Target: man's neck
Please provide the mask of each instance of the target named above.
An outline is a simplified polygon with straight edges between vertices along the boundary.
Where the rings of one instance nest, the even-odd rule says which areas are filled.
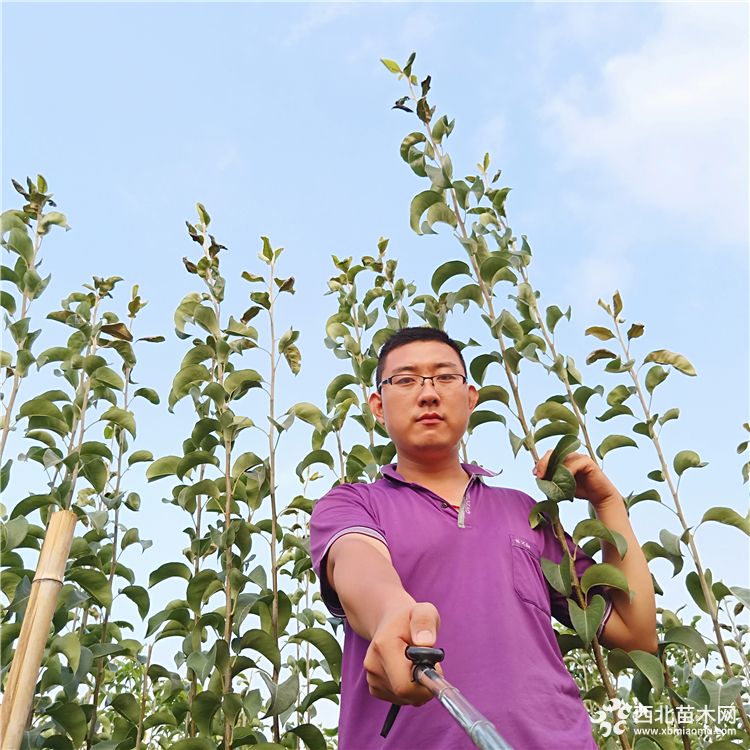
[[[397,459],[397,470],[405,480],[428,487],[461,483],[467,482],[467,472],[462,468],[457,452],[442,459],[432,459],[428,462],[415,460],[405,455],[399,455]]]

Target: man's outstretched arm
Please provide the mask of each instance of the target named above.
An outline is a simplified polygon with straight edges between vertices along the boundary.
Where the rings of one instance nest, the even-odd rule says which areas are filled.
[[[432,697],[427,689],[412,681],[412,663],[405,655],[406,645],[434,646],[439,624],[439,616],[435,606],[427,602],[417,603],[404,588],[391,560],[387,547],[378,540],[363,534],[349,533],[336,540],[329,550],[326,563],[326,573],[329,583],[338,595],[350,625],[356,633],[371,642],[364,661],[370,693],[377,698],[400,704],[422,705]]]

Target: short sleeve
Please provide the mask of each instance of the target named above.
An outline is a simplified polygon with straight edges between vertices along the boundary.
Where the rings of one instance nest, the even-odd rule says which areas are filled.
[[[334,616],[344,617],[345,613],[338,597],[327,579],[326,572],[326,560],[329,549],[336,540],[347,533],[361,533],[374,537],[387,545],[385,534],[380,525],[376,512],[371,506],[369,496],[365,485],[351,484],[342,484],[334,488],[316,502],[313,508],[310,525],[310,548],[313,568],[320,580],[321,594],[324,604]]]
[[[550,598],[552,614],[558,621],[567,627],[572,628],[568,607],[568,599],[564,595],[557,591],[547,582]],[[542,556],[559,564],[563,557],[563,551],[551,525],[545,523],[543,532],[545,540]],[[571,556],[575,556],[575,567],[579,580],[583,575],[585,571],[596,562],[592,557],[585,553],[581,547],[574,544],[572,538],[568,533],[564,532],[566,543]],[[612,604],[610,590],[608,586],[595,586],[590,591],[591,595],[598,594],[602,596],[605,602],[605,608],[603,617],[596,636],[600,636],[610,616],[612,609]]]

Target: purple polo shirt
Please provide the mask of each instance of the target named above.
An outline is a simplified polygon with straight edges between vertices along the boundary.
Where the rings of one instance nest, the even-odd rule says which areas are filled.
[[[570,627],[566,599],[547,584],[540,567],[540,556],[559,562],[563,554],[549,524],[531,529],[527,518],[535,500],[520,491],[486,485],[480,475],[493,476],[479,466],[462,464],[471,476],[460,510],[448,505],[441,497],[418,484],[407,482],[392,465],[382,468],[383,477],[372,484],[345,484],[334,488],[315,504],[310,528],[312,565],[320,580],[323,601],[334,616],[346,616],[325,576],[325,555],[334,541],[346,533],[360,532],[385,542],[404,587],[416,601],[430,601],[437,607],[441,620],[436,645],[445,649],[444,676],[493,723],[515,750],[596,750],[590,720],[574,680],[565,668],[551,623],[551,616]],[[356,634],[345,620],[339,735],[339,750],[471,750],[474,746],[466,734],[435,699],[420,707],[403,706],[387,738],[379,735],[390,704],[370,696],[363,665],[369,642]],[[579,577],[595,561],[577,548],[576,565]],[[607,606],[600,633],[611,611],[611,600],[603,590]],[[567,537],[571,553],[575,544]]]

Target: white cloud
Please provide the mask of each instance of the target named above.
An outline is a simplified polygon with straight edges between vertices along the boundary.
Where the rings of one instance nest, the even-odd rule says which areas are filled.
[[[747,10],[744,6],[663,4],[660,28],[635,51],[614,55],[606,61],[596,82],[574,79],[547,101],[543,111],[549,122],[552,141],[564,165],[602,168],[641,205],[655,207],[727,241],[746,240],[748,216],[748,184],[747,139],[748,129]]]
[[[291,27],[284,41],[287,46],[293,45],[321,28],[350,13],[354,8],[354,4],[345,2],[335,2],[331,3],[314,3],[306,7],[307,11],[301,19]]]

